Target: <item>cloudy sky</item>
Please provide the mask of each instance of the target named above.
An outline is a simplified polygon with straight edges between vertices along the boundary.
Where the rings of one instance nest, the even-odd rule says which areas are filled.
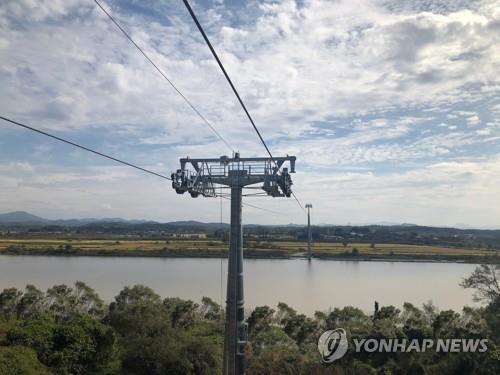
[[[313,222],[334,224],[398,222],[432,225],[500,226],[500,6],[498,1],[386,0],[290,1],[197,1],[191,3],[274,155],[296,154],[295,192],[301,201],[313,203]],[[167,175],[178,167],[178,157],[217,157],[231,152],[194,113],[105,16],[92,0],[7,0],[0,3],[0,115],[37,127]],[[219,200],[176,195],[168,182],[113,163],[0,121],[0,212],[24,210],[49,218],[118,217],[164,221],[179,220],[220,221]],[[265,152],[180,0],[106,0],[105,6],[179,88],[242,156],[265,156]],[[277,211],[270,213],[244,207],[245,223],[303,223],[306,219],[294,199],[248,198],[246,202]],[[229,209],[224,202],[225,221]]]

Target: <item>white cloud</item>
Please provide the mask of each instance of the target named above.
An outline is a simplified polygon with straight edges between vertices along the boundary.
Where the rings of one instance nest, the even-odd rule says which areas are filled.
[[[464,220],[476,224],[491,225],[496,223],[495,219],[500,215],[499,203],[500,191],[500,157],[490,160],[474,160],[455,162],[438,163],[401,173],[376,174],[372,172],[352,173],[338,173],[332,176],[320,174],[309,175],[305,183],[300,183],[303,200],[314,200],[320,190],[323,195],[323,203],[315,209],[315,220],[320,221],[327,217],[331,219],[327,222],[345,223],[347,218],[353,222],[407,222],[436,225],[453,225]]]
[[[8,163],[5,163],[0,165],[0,171],[5,173],[16,172],[34,172],[35,168],[31,163],[27,162],[12,162]]]
[[[487,128],[483,129],[480,129],[476,131],[476,134],[481,135],[489,135],[491,134],[491,130]]]
[[[57,19],[66,16],[71,12],[76,11],[81,7],[84,6],[88,7],[88,2],[83,0],[52,0],[48,1],[24,0],[6,0],[3,5],[0,13],[3,17],[18,20],[26,19],[32,21],[43,21],[47,19]]]
[[[226,26],[228,20],[216,19],[213,28],[220,27],[218,34],[211,35],[229,71],[261,126],[269,129],[268,138],[283,129],[291,133],[304,122],[326,120],[334,116],[386,109],[393,106],[461,99],[466,93],[460,88],[469,83],[490,83],[498,78],[494,66],[499,36],[490,31],[498,16],[488,4],[476,10],[462,10],[444,15],[431,13],[393,14],[371,2],[308,2],[301,9],[291,0],[277,4],[262,4],[254,24],[231,27]],[[17,66],[10,76],[2,77],[11,85],[12,100],[24,99],[19,113],[41,113],[60,126],[111,122],[141,125],[142,121],[171,128],[169,109],[174,108],[182,124],[199,122],[159,76],[101,14],[85,2],[21,2],[23,9],[10,14],[31,13],[35,3],[41,20],[48,18],[61,20],[59,24],[35,22],[24,32],[9,27],[5,32],[10,42],[5,58],[8,66]],[[137,40],[193,101],[228,133],[233,133],[229,124],[236,120],[241,124],[244,119],[215,64],[187,18],[171,17],[172,27],[147,21],[137,16],[131,18],[114,12]],[[71,12],[77,17],[69,19],[63,17]],[[201,129],[190,126],[191,135]]]
[[[461,2],[431,1],[327,1],[313,0],[298,4],[294,1],[247,3],[242,14],[234,14],[222,3],[208,10],[194,3],[224,64],[274,153],[297,154],[299,171],[323,169],[327,175],[304,174],[296,176],[298,192],[303,185],[300,179],[325,180],[314,193],[304,192],[310,199],[330,194],[332,188],[358,194],[352,218],[346,205],[339,221],[362,221],[362,212],[374,218],[386,203],[391,207],[408,200],[409,194],[418,192],[419,179],[443,177],[439,164],[465,156],[494,171],[497,165],[486,161],[486,151],[499,135],[497,103],[488,99],[499,97],[500,7],[496,1]],[[0,114],[51,130],[110,139],[111,148],[114,135],[126,136],[141,160],[161,161],[163,171],[175,168],[179,156],[209,156],[229,153],[197,116],[90,1],[36,1],[4,1],[0,6],[0,19],[2,63],[0,67]],[[125,2],[109,2],[112,13],[176,84],[231,143],[245,155],[263,154],[263,149],[186,12],[167,2],[148,2],[151,14],[130,13]],[[148,193],[141,197],[141,208],[131,208],[121,193],[110,199],[112,189],[130,193],[142,183],[120,168],[58,171],[36,160],[55,151],[51,146],[40,145],[27,160],[37,177],[15,176],[8,181],[10,187],[20,178],[30,183],[9,196],[25,208],[49,206],[61,213],[65,204],[73,210],[104,210],[110,206],[123,216],[160,218],[163,214],[154,202],[159,196],[172,210],[171,215],[185,215],[178,197],[163,198],[168,188],[145,187]],[[441,206],[450,208],[457,190],[440,187],[420,195],[411,217],[433,220]],[[84,194],[85,208],[79,208],[78,189],[99,192],[92,198]],[[485,202],[468,200],[470,212],[485,206]],[[370,201],[372,187],[385,199]],[[209,217],[210,203],[198,203],[207,209],[200,214]],[[458,186],[472,186],[456,174]],[[322,221],[329,221],[326,207],[335,208],[326,203]],[[35,191],[38,204],[28,199]],[[67,157],[78,161],[78,153]],[[395,171],[405,165],[401,176]],[[343,168],[346,174],[334,174]]]

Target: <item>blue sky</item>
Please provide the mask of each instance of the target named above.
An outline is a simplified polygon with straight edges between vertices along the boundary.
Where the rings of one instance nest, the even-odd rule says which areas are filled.
[[[192,4],[274,155],[296,154],[295,192],[303,202],[312,202],[315,223],[359,223],[400,222],[435,225],[499,226],[500,209],[500,7],[496,1],[315,1],[197,1]],[[0,114],[52,132],[164,174],[176,169],[179,156],[214,157],[230,152],[117,30],[91,0],[10,0],[0,3]],[[118,217],[160,220],[219,220],[219,201],[175,195],[168,183],[2,123],[0,127],[0,211],[25,210],[48,218]],[[102,2],[223,136],[246,157],[266,154],[180,0],[122,1]],[[247,207],[244,215],[246,223],[304,223],[304,215],[293,200],[249,197],[249,202],[283,213],[270,214]]]

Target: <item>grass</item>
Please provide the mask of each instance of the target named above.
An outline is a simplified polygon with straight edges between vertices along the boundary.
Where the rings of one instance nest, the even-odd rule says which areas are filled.
[[[217,257],[227,253],[228,245],[219,240],[207,239],[185,240],[174,239],[170,240],[117,239],[77,239],[28,238],[24,239],[0,239],[0,254],[67,255],[162,256],[194,256]],[[353,243],[346,246],[340,243],[325,243],[319,242],[314,244],[314,255],[320,258],[344,258],[375,259],[442,260],[471,261],[480,261],[497,262],[500,251],[496,250],[455,248],[435,246],[425,246],[401,244],[377,244],[373,247],[368,243]],[[303,242],[288,242],[258,241],[250,240],[244,242],[246,256],[263,258],[272,257],[286,258],[305,256],[307,244]],[[354,248],[358,250],[358,255],[351,255]]]
[[[5,252],[13,248],[24,248],[26,252],[33,251],[67,250],[69,252],[73,251],[86,252],[110,252],[114,253],[119,252],[127,253],[132,251],[149,252],[165,251],[170,250],[175,251],[180,250],[187,251],[203,249],[210,249],[220,251],[224,249],[224,245],[221,241],[201,240],[168,240],[164,241],[156,240],[86,240],[74,239],[70,240],[56,239],[9,239],[7,240],[0,240],[0,253]]]
[[[320,253],[339,254],[347,252],[351,252],[354,248],[358,249],[360,255],[367,254],[389,255],[393,254],[408,255],[417,255],[421,254],[430,255],[479,255],[490,256],[496,252],[491,250],[454,248],[447,247],[398,244],[376,244],[373,249],[369,243],[354,243],[344,246],[340,243],[314,243],[314,249],[315,253]],[[280,245],[292,250],[306,247],[306,244],[289,242],[285,243],[280,243]]]

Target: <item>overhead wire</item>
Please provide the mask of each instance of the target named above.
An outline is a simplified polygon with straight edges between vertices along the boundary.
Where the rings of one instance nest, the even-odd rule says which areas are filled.
[[[182,98],[188,105],[203,121],[212,131],[230,150],[234,152],[233,148],[206,118],[201,113],[194,105],[175,85],[149,56],[134,40],[116,20],[102,5],[98,0],[93,0],[96,4],[121,32],[135,47]],[[2,116],[0,116],[0,119],[26,129],[54,139],[116,162],[167,180],[173,180],[169,177],[139,166],[76,143],[63,138]],[[277,165],[269,149],[256,125],[224,68],[221,62],[188,3],[184,0],[184,2],[222,70],[228,81],[249,119],[253,127],[273,162]],[[281,213],[254,205],[247,203],[242,205],[272,213],[281,214]],[[300,203],[293,191],[292,193],[300,206]],[[228,199],[220,194],[221,198]]]
[[[173,180],[169,177],[164,175],[150,170],[136,165],[132,163],[125,161],[90,148],[76,143],[63,138],[27,125],[2,116],[0,116],[1,120],[8,122],[12,124],[26,129],[40,134],[54,139],[97,155],[114,161],[147,173],[168,180]]]
[[[223,143],[234,153],[234,149],[226,140],[206,118],[194,105],[180,90],[166,75],[159,67],[149,56],[134,40],[124,29],[108,11],[104,8],[98,0],[93,0],[97,5],[104,13],[122,33],[126,37],[157,71],[170,85],[188,105],[202,120]]]
[[[223,73],[247,116],[257,134],[268,153],[273,162],[276,163],[269,149],[260,132],[255,124],[253,119],[250,114],[241,98],[237,90],[231,80],[222,63],[203,29],[192,9],[187,0],[183,0],[186,7],[197,27],[200,32]]]
[[[270,150],[262,136],[253,119],[246,107],[237,90],[223,65],[210,41],[189,3],[187,0],[183,0],[183,2],[201,34],[203,38],[224,75],[227,81],[239,102],[250,122],[253,128],[257,134],[261,142],[265,148],[271,159],[278,169],[278,166]],[[306,211],[304,207],[294,192],[292,190],[292,194],[299,206],[305,213]]]
[[[267,212],[280,215],[283,215],[283,213],[265,208],[260,207],[252,204],[246,203],[242,203],[242,206],[245,206],[261,210]],[[222,196],[223,199],[229,200],[231,199],[225,196]]]
[[[304,213],[308,213],[307,212],[304,207],[304,206],[300,201],[296,195],[294,191],[292,191],[292,195],[296,201],[297,203]]]
[[[64,143],[83,150],[124,165],[141,171],[167,180],[171,181],[173,180],[169,177],[160,173],[155,172],[137,165],[109,155],[91,148],[66,139],[28,125],[11,119],[0,115],[0,119],[4,121],[17,126],[51,138]],[[244,206],[248,206],[253,208],[272,213],[281,214],[278,212],[274,211],[257,206],[246,203],[245,202]],[[224,199],[228,199],[221,193],[219,196]]]
[[[234,149],[206,118],[201,113],[192,103],[175,85],[158,66],[149,56],[134,40],[115,19],[102,5],[98,0],[94,0],[95,3],[122,33],[136,48],[171,86],[183,99],[188,105],[204,122],[214,133],[230,150],[234,152]],[[277,165],[268,147],[255,123],[230,78],[218,56],[197,18],[187,1],[183,0],[184,3],[216,60],[248,118],[274,164]],[[292,190],[292,195],[304,212],[306,212],[302,204],[294,192]]]

